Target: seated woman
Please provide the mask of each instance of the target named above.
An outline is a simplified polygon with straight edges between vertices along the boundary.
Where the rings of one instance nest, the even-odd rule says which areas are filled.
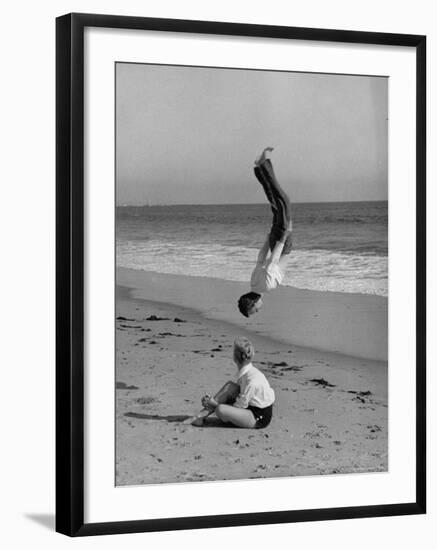
[[[275,394],[264,374],[252,365],[252,361],[254,354],[254,347],[247,338],[241,337],[235,340],[234,344],[233,359],[238,369],[238,380],[239,392],[233,404],[221,403],[216,399],[207,394],[202,399],[202,404],[205,409],[216,414],[219,419],[226,423],[230,423],[238,427],[259,429],[267,427],[271,421]],[[232,393],[236,389],[230,386]],[[202,425],[198,421],[196,425]]]

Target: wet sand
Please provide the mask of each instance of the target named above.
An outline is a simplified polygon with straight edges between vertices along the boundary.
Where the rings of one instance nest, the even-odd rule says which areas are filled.
[[[122,268],[117,268],[117,284],[132,288],[132,297],[172,304],[188,308],[193,308],[207,318],[221,320],[282,342],[369,359],[387,361],[388,315],[388,299],[382,296],[305,290],[282,286],[266,295],[262,312],[248,319],[244,318],[237,309],[237,300],[240,295],[250,290],[247,283],[231,281],[215,278],[166,274]]]

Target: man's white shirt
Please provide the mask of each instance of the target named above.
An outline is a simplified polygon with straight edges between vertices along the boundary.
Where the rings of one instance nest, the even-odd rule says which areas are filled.
[[[261,294],[274,289],[282,283],[285,275],[284,271],[278,262],[267,262],[262,264],[257,264],[252,274],[250,283],[251,287],[251,291],[256,293]]]

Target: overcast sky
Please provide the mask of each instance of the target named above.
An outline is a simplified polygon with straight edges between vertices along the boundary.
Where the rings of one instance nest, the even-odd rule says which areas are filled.
[[[272,158],[279,181],[294,202],[372,200],[387,200],[387,94],[388,82],[386,78],[207,68],[164,66],[118,63],[116,67],[116,170],[117,204],[166,204],[259,203],[265,200],[261,187],[253,175],[253,161],[266,145],[276,147]]]

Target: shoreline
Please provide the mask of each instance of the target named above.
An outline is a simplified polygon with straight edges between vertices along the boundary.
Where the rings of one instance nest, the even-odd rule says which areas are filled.
[[[279,342],[348,356],[386,362],[388,353],[388,299],[382,296],[297,289],[293,287],[280,287],[266,296],[262,311],[249,319],[244,318],[238,311],[236,303],[239,296],[248,291],[248,284],[239,282],[202,277],[168,274],[117,267],[116,280],[117,285],[129,288],[133,297],[183,307],[198,312],[207,319],[223,321],[254,334],[269,337]]]

